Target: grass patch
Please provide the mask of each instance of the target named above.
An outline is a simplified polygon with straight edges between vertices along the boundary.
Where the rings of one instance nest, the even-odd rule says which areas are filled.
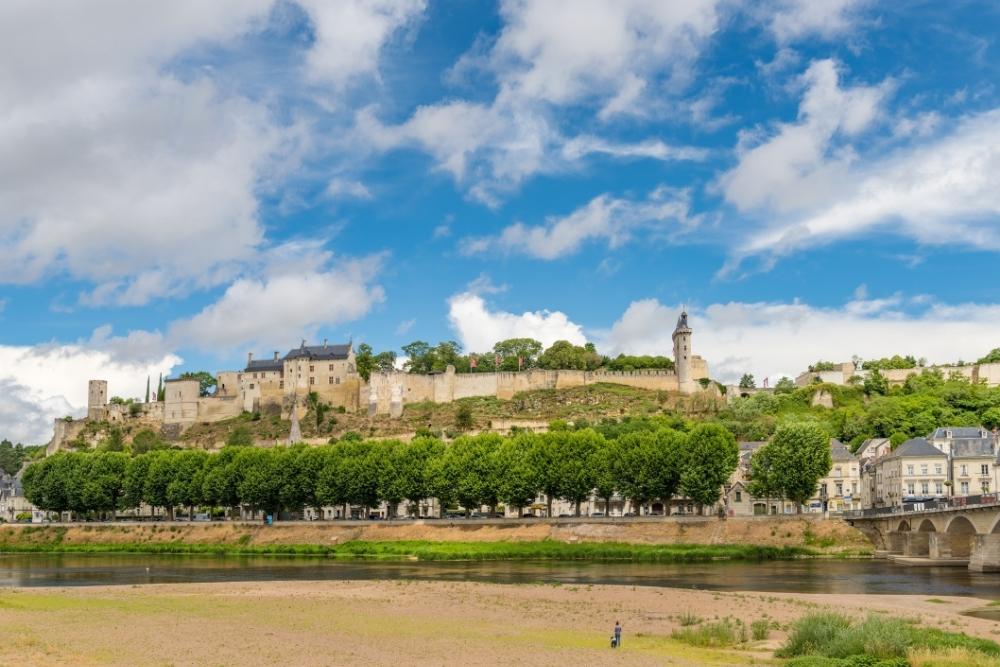
[[[621,560],[653,562],[702,562],[716,560],[733,560],[756,561],[791,559],[815,554],[802,548],[741,545],[692,545],[688,544],[648,545],[616,543],[566,543],[555,541],[515,542],[352,541],[337,545],[301,544],[275,545],[249,545],[244,535],[237,543],[221,544],[184,543],[179,541],[167,543],[109,543],[69,544],[52,542],[40,543],[0,543],[0,552],[17,553],[118,553],[323,556],[342,558],[413,559],[429,561],[468,560]]]
[[[754,641],[762,641],[768,639],[770,635],[770,631],[773,623],[768,619],[756,619],[751,624],[751,636]]]
[[[738,619],[725,618],[718,621],[708,622],[688,627],[684,627],[674,630],[672,638],[690,645],[701,647],[727,648],[745,644],[748,639],[747,629],[744,623]]]
[[[928,666],[933,656],[944,656],[965,652],[986,659],[1000,659],[1000,646],[995,642],[933,628],[919,627],[908,621],[871,614],[859,622],[835,613],[814,613],[799,619],[793,626],[785,645],[775,653],[777,657],[799,658],[789,664],[798,667],[821,667],[825,665],[832,667],[886,667],[907,667],[911,655],[921,655]]]
[[[949,604],[949,601],[938,598],[930,598],[925,600],[925,602],[936,604]]]

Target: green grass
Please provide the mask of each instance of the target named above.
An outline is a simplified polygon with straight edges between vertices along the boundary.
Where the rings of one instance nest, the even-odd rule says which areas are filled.
[[[795,667],[819,666],[842,667],[892,667],[909,665],[908,656],[915,652],[944,655],[954,651],[962,651],[986,658],[1000,657],[1000,646],[996,642],[933,628],[921,627],[900,619],[870,614],[859,622],[842,615],[826,612],[806,615],[794,623],[784,646],[775,653],[777,657],[796,658],[788,664]]]
[[[738,619],[725,618],[718,621],[708,622],[692,626],[677,628],[671,635],[673,639],[698,647],[726,648],[745,644],[748,638],[747,629],[744,623]]]
[[[338,545],[297,544],[289,545],[250,545],[241,540],[236,544],[150,543],[111,543],[69,544],[58,542],[0,544],[0,552],[19,553],[137,553],[170,554],[301,555],[343,558],[434,561],[463,560],[621,560],[652,562],[701,562],[715,560],[733,560],[756,561],[788,559],[812,555],[810,551],[801,548],[742,545],[642,545],[615,543],[580,543],[572,544],[554,541],[518,542],[353,541]]]

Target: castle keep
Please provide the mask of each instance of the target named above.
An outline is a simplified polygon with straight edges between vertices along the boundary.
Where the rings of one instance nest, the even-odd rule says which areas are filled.
[[[520,392],[541,389],[560,389],[600,383],[612,383],[653,390],[693,393],[701,388],[697,381],[708,378],[708,364],[691,350],[692,333],[685,313],[681,314],[673,334],[675,370],[597,371],[533,369],[519,372],[457,373],[451,365],[443,373],[413,374],[400,371],[373,373],[367,382],[358,374],[353,344],[307,345],[305,341],[282,356],[277,350],[270,358],[257,359],[250,353],[244,370],[218,372],[215,395],[201,397],[198,379],[167,379],[164,385],[164,400],[133,406],[109,404],[107,383],[101,379],[89,382],[87,419],[73,421],[57,420],[50,452],[79,433],[85,421],[119,422],[133,417],[160,429],[168,437],[176,437],[195,423],[217,422],[250,411],[289,417],[294,409],[299,418],[305,415],[307,395],[314,392],[321,402],[350,411],[366,410],[370,416],[385,414],[399,416],[406,404],[420,402],[446,403],[467,397],[490,396],[508,400]]]

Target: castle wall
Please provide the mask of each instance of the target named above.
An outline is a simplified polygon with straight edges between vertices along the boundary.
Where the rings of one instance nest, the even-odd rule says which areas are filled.
[[[88,410],[87,419],[94,421],[100,421],[104,419],[108,402],[108,394],[107,381],[101,380],[90,380],[88,383]]]
[[[221,398],[235,397],[239,395],[240,389],[240,373],[237,371],[224,371],[218,373],[216,378],[217,384],[215,396]]]
[[[54,420],[53,438],[51,439],[46,448],[46,456],[52,455],[61,449],[69,442],[77,438],[84,429],[88,419],[81,419],[69,421],[60,418]]]
[[[227,419],[238,416],[242,413],[243,409],[242,402],[236,397],[202,397],[197,400],[196,415],[196,421],[203,422],[212,422]]]
[[[671,371],[646,370],[630,371],[602,371],[560,370],[556,371],[534,369],[520,372],[478,373],[455,374],[453,370],[431,375],[418,375],[397,371],[372,375],[369,383],[358,383],[357,404],[363,408],[368,405],[372,386],[377,400],[377,414],[388,414],[392,387],[398,384],[402,390],[404,404],[424,402],[446,403],[468,397],[487,396],[508,400],[518,393],[543,389],[561,389],[601,383],[619,384],[648,390],[675,391],[680,390],[677,375]]]
[[[191,424],[197,420],[200,395],[200,383],[196,380],[169,380],[165,382],[164,424]]]
[[[1000,363],[993,363],[989,364],[982,364],[978,365],[975,380],[981,382],[985,381],[988,386],[996,386],[1000,385]]]

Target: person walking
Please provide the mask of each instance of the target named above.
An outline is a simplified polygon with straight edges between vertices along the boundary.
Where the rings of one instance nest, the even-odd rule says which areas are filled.
[[[616,620],[616,623],[614,629],[614,637],[615,641],[614,642],[616,648],[620,647],[621,643],[621,636],[622,628],[619,621]]]

